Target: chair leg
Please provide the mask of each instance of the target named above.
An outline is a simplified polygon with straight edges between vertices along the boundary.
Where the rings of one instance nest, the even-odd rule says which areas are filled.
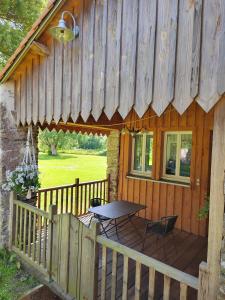
[[[119,241],[118,231],[116,219],[115,220],[115,226],[117,238]]]
[[[102,231],[106,236],[108,239],[109,237],[102,223],[103,222],[100,222],[101,228],[102,226]]]

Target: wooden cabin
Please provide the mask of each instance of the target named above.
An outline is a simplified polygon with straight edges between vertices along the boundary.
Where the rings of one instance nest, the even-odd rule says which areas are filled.
[[[225,2],[216,0],[52,0],[3,69],[0,75],[1,131],[1,179],[4,180],[6,170],[14,168],[20,161],[26,135],[27,126],[33,126],[35,142],[38,128],[60,129],[88,133],[106,134],[108,138],[108,163],[106,180],[80,184],[79,179],[73,185],[39,190],[37,207],[18,202],[12,194],[10,205],[8,195],[0,194],[0,246],[8,245],[43,278],[49,277],[48,285],[66,299],[69,295],[78,299],[209,299],[225,299],[223,222],[224,217],[225,125],[225,71]],[[164,216],[177,215],[174,242],[166,237],[158,242],[149,237],[147,250],[142,252],[141,241],[128,226],[122,230],[118,241],[114,231],[110,238],[100,235],[95,222],[90,228],[86,227],[91,195],[104,197],[105,202],[120,200],[146,205],[136,218],[136,227],[144,231],[144,220],[157,220]],[[59,42],[51,36],[50,28],[56,26],[64,11],[68,11],[74,16],[79,29],[79,36],[66,43]],[[210,195],[209,219],[202,220],[198,218],[199,209],[204,206],[205,200]],[[72,26],[70,14],[64,13],[68,27]]]

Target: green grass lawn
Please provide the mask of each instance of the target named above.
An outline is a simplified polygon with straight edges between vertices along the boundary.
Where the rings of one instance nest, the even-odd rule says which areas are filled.
[[[79,178],[80,182],[96,180],[105,179],[106,177],[106,156],[89,155],[75,154],[69,154],[61,153],[57,156],[54,157],[44,153],[39,153],[39,164],[41,184],[41,188],[58,186],[67,184],[71,184],[75,182],[75,178]]]

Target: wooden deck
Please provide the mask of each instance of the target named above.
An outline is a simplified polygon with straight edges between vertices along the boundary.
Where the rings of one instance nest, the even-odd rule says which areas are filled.
[[[199,265],[203,260],[206,260],[207,244],[207,238],[205,238],[181,231],[175,229],[173,234],[158,239],[153,235],[148,235],[146,242],[144,251],[142,251],[142,239],[135,231],[133,226],[129,223],[118,230],[119,236],[119,241],[114,230],[109,233],[109,238],[113,240],[117,241],[126,246],[141,252],[191,275],[198,277]],[[135,261],[129,260],[128,293],[128,299],[133,299],[135,289],[134,285],[135,279]],[[122,299],[123,258],[119,254],[118,258],[117,273],[117,299]],[[108,249],[107,258],[107,279],[106,283],[107,287],[106,295],[106,299],[110,299],[111,289],[111,280],[112,274],[111,269],[112,253]],[[147,299],[148,283],[148,269],[142,266],[141,275],[141,299]],[[162,295],[163,287],[163,276],[156,273],[155,294],[154,299],[163,299]],[[174,300],[179,299],[179,289],[178,282],[172,281],[171,286],[171,295],[170,300]],[[144,231],[144,219],[137,217],[134,220],[135,224],[142,234]],[[101,294],[101,274],[102,270],[101,265],[101,251],[100,249],[99,272],[99,280],[98,297],[100,300]],[[188,294],[188,299],[192,300],[196,299],[196,291],[189,289]],[[88,222],[87,218],[84,222]]]

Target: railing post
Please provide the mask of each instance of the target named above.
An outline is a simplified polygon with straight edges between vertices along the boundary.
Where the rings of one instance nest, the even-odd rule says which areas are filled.
[[[108,185],[108,192],[107,190],[108,196],[108,200],[107,198],[108,202],[112,202],[111,201],[110,197],[111,199],[110,194],[110,175],[109,173],[107,177]]]
[[[206,262],[202,262],[199,267],[199,277],[198,294],[198,300],[204,300],[208,299],[208,295],[209,279],[208,273],[207,264]]]
[[[79,198],[79,178],[76,178],[75,181],[75,215],[78,216],[78,212]]]
[[[54,222],[53,224],[54,219],[54,215],[57,215],[57,206],[55,205],[49,205],[49,217],[48,234],[48,244],[47,265],[47,269],[49,276],[49,281],[51,280],[52,276],[52,258],[53,248],[52,250],[53,244],[53,230]]]
[[[15,219],[16,221],[15,215],[16,213],[14,207],[14,199],[16,199],[16,194],[15,192],[11,192],[10,195],[10,210],[9,227],[9,248],[10,252],[12,250],[13,242],[15,235]]]

